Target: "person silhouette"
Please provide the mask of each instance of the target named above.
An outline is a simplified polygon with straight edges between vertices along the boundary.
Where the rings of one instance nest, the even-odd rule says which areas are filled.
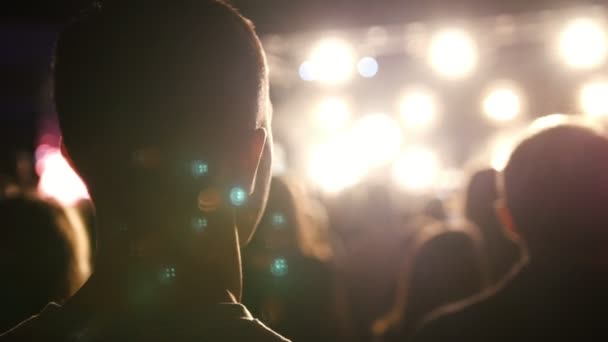
[[[254,319],[240,301],[242,290],[240,247],[248,243],[261,217],[268,194],[273,146],[267,63],[263,49],[251,23],[230,6],[221,1],[199,0],[153,1],[111,1],[92,10],[61,33],[56,48],[54,67],[54,96],[63,139],[63,152],[87,185],[96,209],[97,252],[95,270],[90,279],[76,295],[62,307],[52,305],[3,336],[1,341],[99,341],[160,341],[199,340],[232,341],[282,341],[286,340]]]
[[[544,130],[524,140],[513,152],[507,165],[498,182],[499,193],[498,214],[504,226],[516,234],[527,249],[528,261],[514,269],[505,279],[493,288],[471,299],[445,307],[434,313],[418,332],[413,341],[529,341],[552,340],[602,340],[606,338],[605,319],[601,313],[608,303],[605,290],[608,283],[606,259],[606,249],[608,245],[607,212],[604,207],[608,199],[608,139],[592,129],[572,124],[566,124]]]

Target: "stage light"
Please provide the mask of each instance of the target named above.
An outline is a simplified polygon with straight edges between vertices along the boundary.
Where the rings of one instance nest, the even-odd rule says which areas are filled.
[[[83,199],[88,199],[89,195],[85,184],[73,170],[64,158],[59,150],[55,148],[50,148],[45,145],[41,145],[36,152],[37,158],[36,169],[40,177],[38,185],[38,189],[42,195],[56,199],[60,203],[66,206],[74,205],[79,201]]]
[[[345,126],[350,117],[350,113],[347,102],[341,98],[331,97],[322,101],[319,105],[316,112],[316,120],[318,124],[329,131],[335,131]]]
[[[516,90],[510,87],[499,87],[490,91],[483,100],[482,105],[483,110],[486,116],[491,119],[498,122],[504,122],[513,120],[521,113],[522,107],[521,99]]]
[[[435,97],[430,92],[423,90],[413,90],[406,93],[403,97],[400,103],[400,116],[407,129],[420,130],[424,130],[429,128],[436,122],[437,109]]]
[[[395,161],[393,165],[393,179],[398,186],[407,191],[417,193],[421,193],[430,190],[438,180],[440,173],[440,164],[439,159],[435,152],[429,148],[422,146],[413,146],[404,150]]]
[[[579,101],[581,110],[586,114],[593,117],[604,116],[608,116],[608,82],[602,81],[598,81],[596,82],[588,83],[581,88]]]
[[[351,47],[345,42],[341,40],[333,38],[329,38],[321,41],[313,50],[310,55],[309,64],[303,64],[308,73],[307,78],[312,80],[316,80],[326,84],[336,84],[341,83],[347,80],[352,76],[354,69],[354,54]],[[302,66],[300,70],[302,75]]]
[[[352,145],[361,157],[369,169],[375,168],[391,162],[398,153],[402,142],[402,133],[399,124],[391,117],[382,113],[373,113],[362,117],[354,123],[352,131]]]
[[[362,158],[352,144],[349,136],[345,135],[341,135],[314,147],[309,154],[307,167],[308,175],[312,182],[324,192],[331,194],[335,194],[347,188],[356,184],[365,176],[367,169]]]
[[[572,67],[577,68],[590,68],[598,66],[605,61],[608,52],[607,37],[603,27],[593,20],[586,18],[578,18],[569,22],[561,33],[559,48],[562,55],[566,63]]]
[[[472,72],[477,62],[477,48],[473,39],[464,31],[457,29],[448,29],[439,32],[431,40],[429,52],[429,58],[431,66],[441,75],[445,77],[454,79],[464,77]]]
[[[377,74],[379,67],[378,63],[376,59],[372,57],[365,57],[358,61],[357,68],[359,73],[362,77],[369,78],[373,77]]]
[[[313,63],[309,61],[305,61],[300,65],[299,72],[300,78],[305,81],[314,81],[316,78],[316,74]]]

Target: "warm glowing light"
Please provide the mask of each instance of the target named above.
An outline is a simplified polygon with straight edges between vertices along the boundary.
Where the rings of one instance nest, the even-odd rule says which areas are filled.
[[[333,38],[323,40],[314,48],[309,57],[308,61],[304,62],[300,68],[300,76],[304,75],[302,78],[306,80],[316,80],[326,84],[334,84],[341,83],[349,79],[353,75],[355,63],[353,50],[345,41]]]
[[[516,144],[512,141],[507,139],[502,139],[495,142],[491,152],[491,156],[490,165],[494,170],[498,171],[502,171],[506,166],[510,158],[510,156]]]
[[[560,45],[560,51],[566,63],[571,66],[577,68],[591,68],[599,65],[605,61],[608,52],[607,37],[603,27],[591,19],[585,18],[578,18],[569,22],[561,34]]]
[[[41,194],[55,199],[60,203],[67,206],[73,205],[81,200],[90,198],[87,189],[83,182],[66,161],[59,150],[42,144],[36,151],[37,160],[36,165],[36,170],[40,176],[38,188]]]
[[[431,127],[436,122],[437,108],[435,98],[430,92],[422,90],[414,90],[405,94],[400,103],[400,115],[404,124],[408,129],[423,130]]]
[[[344,127],[350,118],[350,113],[348,105],[345,100],[335,97],[331,97],[322,101],[317,108],[316,119],[319,125],[330,131],[333,131]]]
[[[365,116],[356,121],[351,132],[352,136],[352,145],[370,169],[384,165],[392,161],[399,151],[402,141],[402,133],[399,124],[391,117],[382,113],[373,113]]]
[[[308,174],[313,183],[317,185],[322,191],[334,194],[356,184],[365,176],[367,169],[363,159],[353,147],[350,137],[346,135],[342,135],[324,143],[314,147],[309,156],[308,165]]]
[[[401,153],[393,165],[393,178],[397,185],[406,190],[412,192],[424,192],[433,188],[438,180],[440,175],[440,165],[439,158],[433,150],[423,146],[414,146],[408,148]]]
[[[483,110],[487,117],[498,122],[504,122],[513,120],[521,113],[522,107],[521,98],[515,89],[508,87],[500,87],[493,90],[487,94],[482,103]]]
[[[477,62],[477,50],[475,42],[466,32],[456,29],[449,29],[437,33],[433,38],[430,44],[429,55],[429,59],[432,67],[441,75],[448,78],[460,78],[470,74],[473,70]]]
[[[369,78],[373,77],[377,74],[379,67],[378,63],[376,59],[372,57],[364,57],[358,62],[357,67],[359,73],[362,77]]]
[[[579,99],[581,110],[587,115],[596,117],[599,116],[608,116],[608,82],[602,81],[585,84],[580,91]]]
[[[529,134],[533,134],[542,130],[554,127],[568,123],[571,121],[569,115],[561,114],[551,114],[536,119],[530,124],[529,129]]]

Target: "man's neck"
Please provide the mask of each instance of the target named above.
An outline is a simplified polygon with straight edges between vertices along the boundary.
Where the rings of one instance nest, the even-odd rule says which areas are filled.
[[[191,312],[196,309],[204,310],[219,303],[240,302],[241,290],[241,275],[240,252],[238,246],[238,234],[235,227],[221,227],[216,230],[223,233],[220,239],[213,235],[215,248],[208,251],[211,262],[191,262],[187,259],[180,265],[175,280],[169,268],[168,278],[163,278],[165,270],[156,270],[155,262],[149,262],[145,256],[141,256],[132,250],[133,242],[120,237],[120,227],[110,226],[117,224],[112,217],[105,216],[98,209],[99,252],[96,259],[95,271],[89,280],[77,294],[66,304],[66,308],[72,308],[77,312],[88,312],[93,315],[143,311],[148,312]]]

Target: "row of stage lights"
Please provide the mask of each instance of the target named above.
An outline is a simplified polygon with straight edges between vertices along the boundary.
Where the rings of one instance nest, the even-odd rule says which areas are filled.
[[[300,77],[306,81],[317,81],[323,84],[334,85],[343,83],[351,78],[356,69],[360,76],[367,78],[375,77],[379,69],[378,61],[372,56],[365,56],[357,61],[354,50],[346,41],[336,38],[328,38],[319,42],[311,51],[308,59],[301,64],[299,70]],[[590,18],[576,18],[567,23],[560,33],[558,39],[558,49],[565,64],[573,68],[582,69],[589,69],[600,66],[606,61],[608,54],[608,38],[602,24]],[[464,30],[457,28],[449,28],[438,31],[431,39],[427,51],[427,61],[437,74],[447,79],[461,79],[471,74],[475,69],[478,59],[478,47],[474,38]]]
[[[431,190],[456,173],[444,168],[437,152],[425,145],[404,143],[403,132],[407,132],[409,136],[429,131],[440,119],[441,105],[439,99],[429,88],[411,87],[403,93],[397,104],[400,120],[383,113],[370,113],[353,121],[348,100],[338,97],[327,97],[315,107],[314,116],[316,124],[330,134],[328,139],[311,149],[307,165],[309,178],[326,193],[336,193],[358,183],[369,174],[382,167],[391,166],[393,182],[405,191],[419,193]],[[331,38],[323,40],[312,50],[308,59],[301,64],[299,74],[304,81],[315,81],[328,85],[338,85],[350,79],[356,69],[361,77],[370,78],[376,75],[380,67],[378,62],[372,55],[357,60],[352,48],[345,41]],[[568,66],[578,69],[591,69],[602,65],[608,57],[608,38],[601,24],[587,18],[577,18],[567,23],[559,35],[559,51],[563,60]],[[459,29],[445,29],[433,35],[428,48],[428,61],[436,73],[448,79],[460,79],[471,74],[475,69],[478,59],[477,46],[473,37]],[[489,120],[498,123],[515,122],[525,109],[525,96],[512,81],[500,81],[488,88],[482,97],[480,109]],[[597,79],[583,85],[578,92],[579,110],[591,117],[608,117],[608,80]],[[504,164],[507,154],[505,149],[494,153],[490,164],[496,168]]]

